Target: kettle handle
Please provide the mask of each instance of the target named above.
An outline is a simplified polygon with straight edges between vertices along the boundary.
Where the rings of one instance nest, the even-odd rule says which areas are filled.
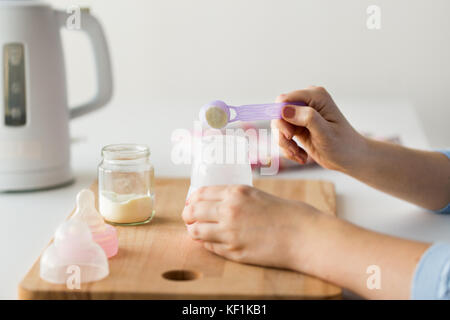
[[[81,26],[80,30],[86,32],[89,37],[93,48],[97,75],[97,86],[98,90],[96,95],[89,101],[83,104],[69,109],[69,114],[71,119],[82,116],[90,112],[101,108],[107,104],[111,100],[113,93],[113,82],[111,60],[105,35],[102,27],[99,21],[94,16],[90,14],[88,10],[81,10]],[[68,13],[61,11],[55,11],[61,28],[66,26],[66,22],[68,18]]]

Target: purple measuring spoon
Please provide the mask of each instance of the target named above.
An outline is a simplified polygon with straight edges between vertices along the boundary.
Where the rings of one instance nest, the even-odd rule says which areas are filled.
[[[236,106],[229,106],[224,102],[219,100],[215,100],[203,106],[200,111],[200,120],[211,127],[216,129],[220,129],[224,127],[229,123],[237,121],[254,121],[263,120],[282,119],[281,114],[282,108],[286,105],[306,106],[306,104],[302,102],[285,102],[279,103],[259,104]],[[233,110],[235,114],[232,120],[231,118],[231,114],[230,110]]]

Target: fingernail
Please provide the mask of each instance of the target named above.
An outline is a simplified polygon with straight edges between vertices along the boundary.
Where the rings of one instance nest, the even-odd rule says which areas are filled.
[[[292,118],[294,117],[296,112],[295,108],[289,106],[285,106],[287,107],[284,107],[283,112],[283,117],[286,118]]]
[[[296,147],[292,146],[288,146],[290,147],[288,148],[292,155],[292,156],[297,157],[298,157],[298,147],[294,146]]]
[[[282,132],[282,133],[287,140],[291,140],[293,137],[293,135],[289,132]]]
[[[297,155],[293,158],[298,162],[299,162],[303,164],[305,163],[305,160],[301,157]]]
[[[277,102],[283,102],[286,96],[286,94],[281,94],[277,96],[276,101]]]
[[[284,152],[285,152],[285,156],[288,158],[292,158],[296,155],[289,149],[285,149]]]

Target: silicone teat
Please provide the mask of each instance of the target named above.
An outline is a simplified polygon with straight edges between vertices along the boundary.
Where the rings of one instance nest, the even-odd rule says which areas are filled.
[[[117,254],[118,250],[118,239],[116,230],[113,226],[106,224],[102,217],[95,207],[95,195],[91,190],[83,189],[77,194],[77,208],[72,219],[77,219],[86,223],[91,230],[93,239],[103,248],[108,258],[109,258]]]
[[[82,283],[96,281],[103,279],[109,274],[109,268],[107,256],[102,248],[93,240],[91,232],[87,224],[79,220],[70,219],[59,226],[56,232],[54,241],[44,252],[40,260],[40,275],[42,279],[52,283],[63,284],[68,282],[70,276],[75,281]]]
[[[74,218],[80,219],[88,224],[92,232],[103,232],[105,229],[105,223],[102,217],[99,213],[95,207],[95,196],[93,192],[87,189],[83,189],[77,194],[76,205],[77,207],[73,217]]]

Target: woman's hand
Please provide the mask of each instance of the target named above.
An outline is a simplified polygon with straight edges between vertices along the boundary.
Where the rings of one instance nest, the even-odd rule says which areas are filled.
[[[201,188],[190,197],[183,212],[182,217],[186,224],[189,235],[194,239],[202,241],[203,245],[206,249],[231,260],[252,264],[291,269],[302,271],[300,267],[306,259],[306,245],[308,237],[314,235],[314,223],[316,216],[322,215],[318,210],[306,204],[298,202],[281,199],[249,186],[237,185],[235,186],[213,186]]]
[[[303,90],[294,91],[288,94],[281,95],[277,98],[277,102],[303,102],[308,105],[304,107],[289,105],[285,106],[282,111],[283,120],[272,120],[272,127],[280,130],[279,143],[286,157],[303,164],[306,162],[308,155],[325,168],[343,171],[352,166],[352,162],[359,161],[364,152],[365,140],[348,122],[339,110],[332,98],[323,87],[310,87]],[[298,145],[294,138],[298,139],[302,146]]]
[[[355,131],[342,114],[327,91],[320,87],[310,87],[304,90],[295,91],[277,98],[278,102],[306,102],[306,107],[287,105],[282,110],[282,119],[272,121],[272,127],[279,130],[279,144],[286,157],[303,164],[309,155],[322,166],[326,168],[341,171],[377,189],[416,204],[427,209],[438,210],[448,205],[450,198],[449,192],[450,180],[450,163],[445,155],[435,152],[421,151],[407,148],[389,143],[381,142],[365,138]],[[301,143],[301,147],[296,144],[295,138]]]
[[[321,213],[316,209],[304,203],[281,199],[248,186],[211,186],[201,188],[190,197],[182,215],[191,237],[201,242],[206,249],[231,260],[244,263],[289,269],[312,275],[346,288],[368,298],[405,299],[409,297],[411,280],[418,261],[429,245],[384,235],[366,230],[334,217]],[[382,282],[380,290],[370,290],[367,286],[367,268],[372,265],[377,265],[382,271]]]

